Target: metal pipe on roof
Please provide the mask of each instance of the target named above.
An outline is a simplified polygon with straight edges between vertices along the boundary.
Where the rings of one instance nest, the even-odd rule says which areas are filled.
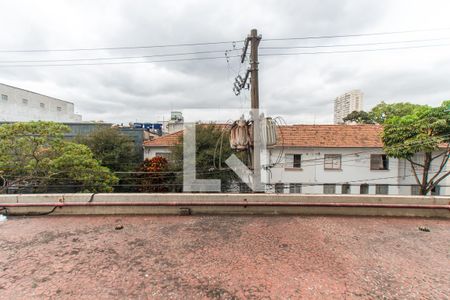
[[[433,205],[411,204],[394,204],[372,203],[344,203],[334,202],[330,203],[312,202],[248,202],[186,202],[180,201],[182,202],[72,202],[66,203],[62,202],[52,203],[10,203],[0,204],[0,207],[8,208],[21,207],[67,207],[110,206],[236,206],[245,207],[249,206],[256,207],[351,207],[358,208],[362,207],[367,208],[386,208],[421,209],[445,209],[450,210],[450,205]]]

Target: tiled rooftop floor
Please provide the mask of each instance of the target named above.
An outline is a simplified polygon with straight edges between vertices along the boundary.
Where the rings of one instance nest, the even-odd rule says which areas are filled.
[[[407,299],[447,299],[450,295],[450,222],[446,220],[403,218],[373,218],[278,216],[161,216],[47,217],[11,218],[0,224],[0,299],[56,298],[61,299],[143,299],[147,298],[168,299],[189,299],[210,298],[233,299],[298,299],[366,299],[370,298]],[[419,231],[418,226],[427,226],[432,232]],[[115,230],[116,224],[123,224],[123,229]]]

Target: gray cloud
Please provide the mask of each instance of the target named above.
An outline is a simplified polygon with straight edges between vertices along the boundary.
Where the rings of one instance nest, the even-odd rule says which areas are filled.
[[[258,28],[263,37],[262,46],[302,45],[367,42],[430,37],[431,33],[412,35],[308,41],[269,42],[263,39],[282,37],[389,31],[450,26],[445,15],[450,5],[443,0],[426,3],[418,0],[412,1],[307,1],[208,1],[204,0],[166,1],[18,1],[1,1],[0,11],[9,13],[2,15],[2,22],[9,29],[0,31],[0,49],[73,48],[169,44],[214,41],[230,41],[243,39],[251,28]],[[237,58],[231,58],[229,62],[224,58],[215,60],[98,66],[43,67],[39,68],[0,68],[0,81],[60,98],[75,102],[77,111],[87,120],[98,119],[114,122],[124,122],[140,120],[154,121],[168,115],[171,109],[196,108],[240,108],[249,105],[248,93],[238,97],[233,96],[232,84],[239,69],[245,72],[246,66],[240,66]],[[351,89],[360,88],[365,92],[365,107],[370,108],[381,100],[438,104],[441,100],[450,99],[450,87],[447,83],[450,74],[450,60],[447,47],[370,53],[260,57],[260,85],[261,103],[271,114],[283,116],[292,123],[332,122],[333,98]],[[225,45],[175,48],[63,53],[0,53],[1,60],[47,59],[134,56],[210,50],[219,50],[217,54],[201,54],[197,56],[223,56],[223,51],[233,49],[232,43]],[[298,49],[289,52],[329,51],[333,49]],[[426,24],[419,22],[425,12],[427,16]],[[450,35],[448,31],[435,34],[440,37]]]

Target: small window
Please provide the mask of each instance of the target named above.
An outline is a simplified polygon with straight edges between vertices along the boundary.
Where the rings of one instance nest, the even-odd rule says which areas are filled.
[[[22,99],[22,103],[25,105],[28,105],[28,99]]]
[[[300,183],[290,183],[289,188],[289,193],[301,193],[302,191],[302,184]]]
[[[275,186],[275,193],[284,193],[284,184],[282,183],[276,183]]]
[[[350,194],[351,192],[350,184],[343,184],[342,187],[342,194]]]
[[[420,195],[420,186],[418,185],[412,185],[411,188],[411,195]]]
[[[436,195],[434,196],[440,195],[440,187],[438,186],[434,186],[436,187],[433,187],[431,191],[431,195]]]
[[[301,168],[301,154],[286,154],[286,167],[289,168]]]
[[[324,157],[324,169],[327,170],[341,170],[341,155],[339,154],[325,154]]]
[[[369,194],[369,185],[367,184],[361,184],[360,187],[360,194]]]
[[[57,109],[58,112],[61,112],[62,111],[62,107],[58,106]]]
[[[382,184],[377,184],[376,187],[376,194],[388,194],[388,189],[389,189],[388,185]]]
[[[164,152],[160,153],[162,152],[157,152],[155,155],[155,156],[160,157],[162,157],[168,160],[170,156],[170,153]]]
[[[389,168],[389,161],[387,155],[383,154],[373,154],[371,155],[370,168],[372,170],[388,170]]]
[[[40,103],[40,107],[43,108],[45,108],[45,103]]]
[[[323,193],[326,194],[335,194],[336,192],[336,185],[334,184],[324,184],[323,187]]]
[[[301,155],[297,154],[293,156],[293,167],[296,168],[301,168]]]
[[[2,101],[8,101],[8,96],[3,94],[1,96]]]

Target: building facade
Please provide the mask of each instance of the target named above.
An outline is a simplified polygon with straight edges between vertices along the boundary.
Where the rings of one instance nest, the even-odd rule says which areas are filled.
[[[0,121],[36,121],[40,120],[45,121],[68,122],[78,122],[82,120],[81,115],[74,113],[74,104],[70,102],[58,99],[19,88],[3,84],[0,83]]]
[[[381,137],[382,127],[378,125],[290,125],[280,127],[278,134],[278,143],[268,149],[266,159],[262,164],[268,166],[267,170],[262,171],[263,182],[266,183],[266,191],[270,193],[336,194],[380,194],[403,195],[419,195],[419,189],[409,162],[405,160],[388,157],[383,151]],[[144,158],[151,158],[157,156],[170,156],[172,147],[178,143],[182,130],[174,134],[165,136],[144,143]],[[430,194],[435,195],[450,195],[450,177],[446,177]],[[437,159],[432,168],[431,172],[438,169],[440,163]],[[448,164],[442,173],[450,171]],[[414,158],[420,161],[420,153]]]
[[[353,90],[346,93],[336,98],[334,102],[334,124],[342,124],[344,123],[343,119],[350,113],[354,111],[359,111],[363,110],[363,93],[359,90]]]

